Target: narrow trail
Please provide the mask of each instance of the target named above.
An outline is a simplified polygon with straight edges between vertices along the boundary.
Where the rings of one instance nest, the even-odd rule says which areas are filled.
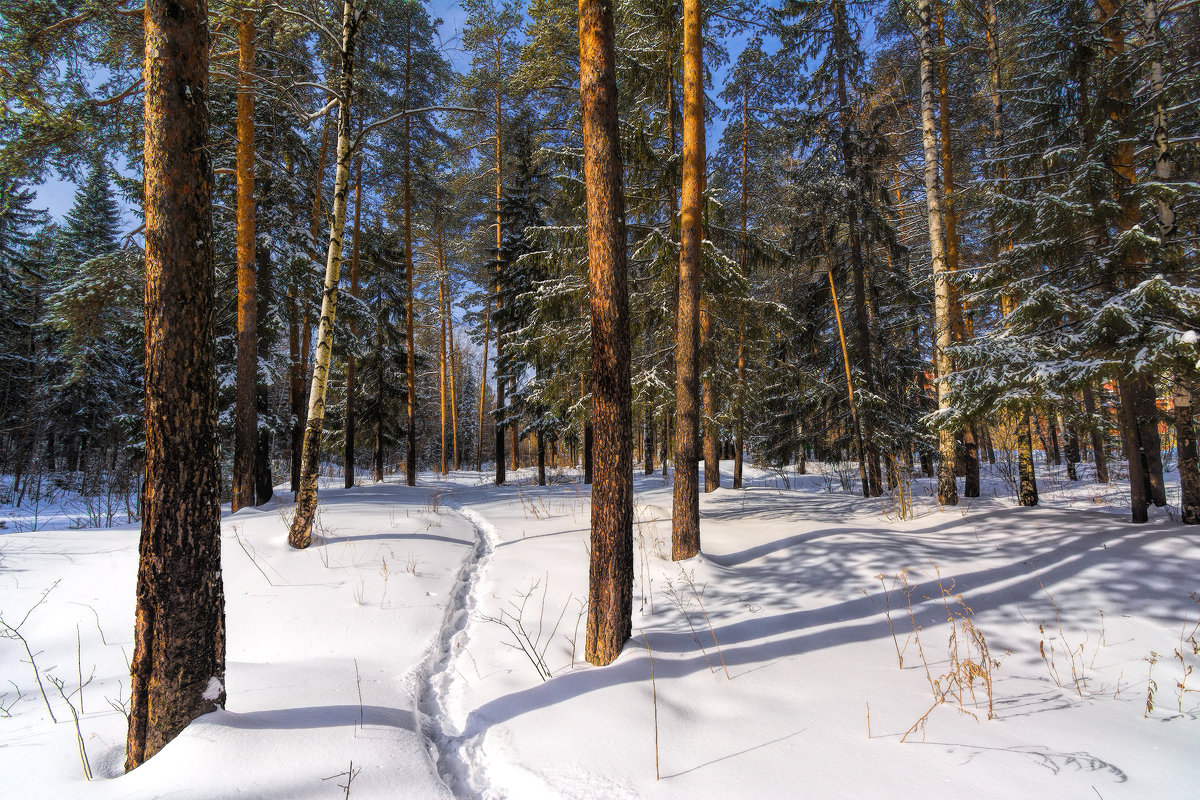
[[[439,632],[420,672],[415,712],[439,776],[457,798],[476,798],[492,796],[477,735],[465,734],[456,718],[455,685],[465,660],[470,660],[465,650],[468,640],[467,630],[472,612],[476,609],[481,578],[493,553],[496,535],[493,527],[475,511],[448,503],[446,509],[470,523],[476,534],[476,542],[471,554],[461,565]],[[475,669],[473,665],[467,664],[466,669]]]

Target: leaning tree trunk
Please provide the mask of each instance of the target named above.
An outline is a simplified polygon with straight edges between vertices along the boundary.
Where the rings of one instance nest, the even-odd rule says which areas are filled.
[[[318,470],[327,383],[330,366],[347,201],[351,152],[351,131],[350,108],[353,92],[353,59],[358,23],[353,0],[345,0],[342,33],[340,90],[342,99],[339,108],[337,134],[337,152],[332,223],[327,257],[324,288],[302,454],[300,483],[289,538],[291,547],[302,549],[310,545],[312,527],[316,510]]]
[[[257,314],[255,230],[255,128],[254,123],[255,9],[246,7],[238,18],[238,57],[236,173],[237,345],[235,428],[231,511],[255,504],[254,472],[257,441]]]
[[[591,549],[585,659],[594,665],[605,665],[615,660],[631,633],[633,561],[632,532],[633,511],[632,434],[629,309],[627,292],[626,241],[615,74],[614,35],[611,5],[601,0],[581,0],[579,6],[580,86],[584,152],[585,185],[587,189],[587,228],[591,321],[591,389],[597,467],[592,488]]]
[[[919,0],[918,7],[920,22],[921,119],[924,150],[924,172],[928,211],[928,223],[935,297],[935,366],[938,380],[937,393],[939,411],[949,410],[949,387],[947,382],[951,367],[948,350],[952,343],[951,312],[951,296],[943,244],[941,194],[938,182],[938,156],[937,125],[934,112],[937,94],[936,73],[933,61],[933,44],[931,14],[931,0]],[[938,502],[944,505],[956,505],[958,501],[955,474],[957,452],[954,433],[946,427],[939,429]]]
[[[672,537],[672,560],[682,560],[697,555],[700,550],[699,505],[699,482],[697,458],[699,431],[699,393],[698,376],[700,271],[703,189],[705,174],[702,31],[700,0],[684,0],[683,40],[684,60],[683,182],[681,212],[681,239],[675,360],[676,370],[675,472],[673,494]]]
[[[144,199],[145,218],[145,480],[139,559],[126,766],[130,771],[158,752],[195,718],[224,705],[225,635],[220,536],[219,465],[217,457],[213,246],[207,100],[209,37],[205,0],[180,1],[148,0],[144,14],[145,48],[144,74],[145,92]]]

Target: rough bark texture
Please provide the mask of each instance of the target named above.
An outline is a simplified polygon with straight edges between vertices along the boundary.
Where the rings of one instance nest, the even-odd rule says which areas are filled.
[[[1020,506],[1035,506],[1038,502],[1038,494],[1033,457],[1030,413],[1026,411],[1020,415],[1017,429],[1018,441],[1018,460],[1019,476],[1018,501]]]
[[[351,130],[350,105],[353,94],[354,49],[358,25],[353,0],[345,0],[343,14],[340,83],[340,93],[344,99],[339,106],[337,132],[337,153],[332,220],[321,311],[302,453],[300,481],[288,543],[295,548],[307,548],[311,542],[311,531],[316,511],[318,471],[327,384],[331,360],[348,191],[351,150]]]
[[[737,358],[737,381],[736,394],[733,489],[742,489],[744,438],[745,376],[746,316],[743,304],[739,308]],[[748,83],[743,86],[742,101],[741,171],[740,180],[741,209],[740,248],[740,270],[743,276],[748,276],[747,230],[748,222],[748,188],[747,184],[748,146]]]
[[[683,41],[684,112],[683,119],[683,182],[681,212],[681,244],[675,357],[676,375],[675,470],[673,490],[672,560],[682,560],[696,555],[700,552],[698,455],[699,423],[699,384],[698,377],[700,267],[702,233],[702,195],[705,176],[703,86],[702,24],[699,0],[684,0]]]
[[[631,634],[633,561],[632,530],[633,475],[629,319],[625,247],[626,241],[615,78],[614,35],[611,5],[603,0],[579,0],[580,81],[585,183],[587,190],[587,231],[591,312],[591,393],[598,467],[592,485],[591,522],[591,553],[585,659],[596,666],[612,663]]]
[[[255,128],[254,124],[255,10],[249,8],[242,10],[238,20],[238,58],[236,174],[237,340],[235,427],[231,511],[255,505],[254,473],[257,444],[257,312],[255,226]]]
[[[403,197],[404,215],[405,271],[406,380],[407,384],[406,464],[405,477],[407,486],[416,486],[417,460],[417,388],[414,326],[415,322],[414,287],[414,261],[412,251],[412,200],[411,181],[412,175],[411,116],[405,115],[404,120]],[[406,36],[404,73],[405,95],[405,110],[408,110],[411,79],[411,33]]]
[[[224,705],[225,625],[220,560],[219,464],[217,458],[213,247],[207,101],[209,40],[206,2],[148,1],[144,17],[145,47],[145,347],[146,474],[143,498],[126,767],[131,771],[160,750],[194,718]]]
[[[937,393],[939,410],[946,410],[949,406],[949,388],[945,380],[951,369],[948,348],[952,345],[951,300],[943,242],[941,196],[938,180],[938,155],[937,126],[934,113],[937,91],[937,79],[933,59],[933,40],[931,16],[931,0],[920,0],[918,7],[920,26],[921,120],[924,151],[924,173],[928,211],[928,223],[935,296],[935,338],[934,359],[938,380]],[[958,501],[955,471],[957,452],[954,433],[944,427],[939,431],[938,500],[942,505],[956,505]]]
[[[496,178],[495,189],[496,206],[495,214],[496,264],[497,277],[496,292],[498,313],[502,310],[503,305],[501,297],[502,285],[500,280],[502,240],[502,213],[501,209],[502,193],[502,136],[501,55],[498,42],[494,62],[496,79],[494,103],[494,157]],[[495,429],[495,484],[500,485],[506,481],[505,446],[505,426],[497,422]],[[497,368],[496,383],[496,413],[502,416],[505,403],[505,383]],[[498,366],[501,362],[503,349],[503,332],[498,321],[496,333],[496,360]]]
[[[1198,473],[1198,452],[1193,399],[1192,393],[1181,383],[1176,382],[1174,387],[1173,402],[1178,452],[1178,464],[1181,486],[1181,519],[1184,524],[1200,524],[1200,473]]]

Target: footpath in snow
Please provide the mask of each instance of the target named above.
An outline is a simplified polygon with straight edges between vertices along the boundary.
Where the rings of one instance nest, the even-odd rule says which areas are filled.
[[[1045,507],[1017,509],[998,480],[985,484],[985,497],[942,510],[923,481],[915,482],[916,518],[899,519],[894,502],[837,492],[829,475],[796,476],[749,469],[746,490],[723,489],[701,497],[703,556],[679,564],[669,561],[671,486],[658,475],[636,477],[634,637],[614,664],[598,669],[583,663],[590,507],[587,488],[567,475],[541,488],[520,472],[510,486],[496,487],[476,473],[423,477],[417,488],[388,484],[322,490],[321,543],[302,553],[286,547],[286,505],[225,517],[224,550],[229,635],[228,710],[204,717],[141,769],[119,778],[124,720],[117,708],[127,695],[137,529],[6,532],[0,538],[0,582],[5,620],[13,624],[58,580],[23,628],[43,675],[56,677],[81,711],[80,730],[96,779],[84,782],[70,710],[52,684],[45,687],[59,723],[51,722],[20,643],[0,640],[0,678],[10,679],[0,726],[0,764],[13,797],[340,797],[352,773],[351,797],[872,798],[969,792],[972,797],[1191,798],[1200,782],[1197,627],[1200,622],[1200,550],[1193,532],[1160,514],[1147,526],[1131,526],[1109,508],[1120,486],[1044,486]]]

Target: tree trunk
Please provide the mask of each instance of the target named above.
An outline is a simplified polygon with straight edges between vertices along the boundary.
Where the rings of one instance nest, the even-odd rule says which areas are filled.
[[[408,486],[416,486],[417,460],[417,394],[414,326],[415,321],[413,261],[412,250],[411,139],[411,116],[406,115],[404,119],[403,199],[404,207],[405,275],[406,375],[407,384],[406,469],[405,479]],[[405,65],[404,72],[405,95],[404,106],[408,111],[411,77],[411,31],[406,37]]]
[[[937,394],[939,411],[949,410],[949,388],[946,382],[951,366],[948,350],[952,343],[951,296],[943,244],[941,196],[938,180],[938,155],[937,126],[934,112],[937,78],[933,63],[933,45],[930,0],[919,0],[920,32],[921,113],[924,154],[924,175],[927,198],[929,237],[931,249],[935,297],[935,366],[938,378]],[[941,505],[956,505],[958,501],[955,471],[957,453],[954,433],[946,427],[939,430],[938,500]]]
[[[139,559],[126,770],[133,770],[165,746],[195,718],[224,706],[225,630],[220,555],[219,463],[217,458],[213,247],[207,99],[209,39],[206,2],[148,0],[144,14],[145,145],[144,153],[145,265],[145,373],[146,471]]]
[[[457,471],[461,469],[458,436],[458,396],[456,390],[456,367],[453,322],[453,300],[452,285],[446,277],[445,282],[447,295],[446,308],[448,335],[448,351],[449,387],[451,420],[452,456],[453,469]],[[438,234],[438,241],[439,261],[444,265],[445,261],[442,225],[439,221]],[[448,269],[444,272],[448,277]]]
[[[352,352],[347,355],[345,427],[344,436],[344,488],[352,488],[355,484],[356,397],[357,393],[356,366],[357,360]],[[350,292],[352,297],[357,298],[359,289],[362,169],[362,158],[360,154],[355,161],[355,209],[352,234],[351,253],[351,279]],[[358,334],[356,324],[351,320],[351,339],[357,341]],[[363,127],[360,121],[360,134]]]
[[[701,384],[703,445],[703,454],[705,465],[704,492],[708,493],[720,489],[720,442],[715,418],[717,413],[714,389],[712,382],[711,370],[702,369],[703,377]],[[707,303],[702,296],[700,306],[700,364],[710,364],[715,361],[712,351],[712,317],[708,310]]]
[[[1062,462],[1062,458],[1060,444],[1060,439],[1058,433],[1058,422],[1057,415],[1053,408],[1048,408],[1046,414],[1046,420],[1047,432],[1049,439],[1049,450],[1047,454],[1049,459],[1054,466],[1061,466]]]
[[[546,477],[546,451],[543,433],[540,429],[536,433],[537,460],[538,478],[538,485],[545,486],[547,482]]]
[[[274,485],[271,460],[271,431],[269,427],[263,426],[257,430],[255,465],[255,505],[263,505],[272,499]],[[267,319],[273,296],[273,272],[271,260],[271,250],[267,247],[262,247],[257,250],[258,261],[257,270],[257,301],[256,310],[258,319]],[[257,411],[260,417],[265,417],[269,410],[270,387],[266,380],[260,380],[256,387],[256,401]],[[257,348],[259,352],[268,352],[269,346],[265,336],[265,327],[258,327],[258,337]]]
[[[1036,482],[1033,454],[1030,413],[1025,410],[1020,416],[1018,426],[1018,448],[1019,490],[1018,501],[1020,506],[1035,506],[1038,502],[1038,492]]]
[[[865,266],[863,258],[858,204],[860,197],[857,175],[858,166],[852,133],[853,120],[847,90],[847,64],[849,57],[849,34],[845,3],[837,0],[832,4],[833,20],[833,48],[838,55],[836,80],[841,153],[850,195],[847,219],[851,269],[853,278],[855,321],[854,350],[862,372],[864,389],[872,394],[876,390],[871,346],[870,323],[867,307],[867,295]],[[879,496],[882,492],[879,456],[874,442],[873,427],[869,414],[860,415],[858,423],[862,432],[861,450],[864,457],[862,467],[865,477],[863,490],[865,496]]]
[[[439,298],[439,421],[440,453],[440,474],[445,475],[447,471],[447,447],[446,424],[447,382],[446,378],[447,366],[447,351],[446,340],[447,328],[445,312],[445,290],[444,281],[439,278],[438,286]]]
[[[254,120],[255,20],[256,10],[245,7],[238,16],[238,44],[236,177],[237,335],[235,426],[231,512],[255,504],[254,477],[257,442],[257,313],[255,227],[255,129]]]
[[[1102,419],[1098,419],[1096,403],[1091,387],[1085,384],[1083,388],[1084,405],[1089,421],[1089,428],[1096,470],[1096,478],[1098,483],[1108,483],[1109,477],[1107,463],[1107,451],[1104,434],[1100,426]]]
[[[618,124],[612,5],[598,0],[579,1],[580,86],[587,213],[589,284],[591,303],[591,372],[592,418],[595,424],[598,468],[592,490],[589,595],[585,658],[590,663],[603,666],[615,660],[631,633],[633,564],[632,523],[633,484],[629,314],[627,288],[625,219]]]
[[[491,304],[488,300],[485,311],[485,330],[483,342],[483,353],[481,365],[480,389],[478,411],[478,439],[476,455],[476,472],[482,472],[482,458],[484,439],[485,400],[487,380],[488,346],[490,337],[490,318]]]
[[[1200,473],[1198,473],[1198,448],[1192,394],[1180,381],[1174,383],[1173,402],[1177,438],[1178,460],[1181,488],[1181,519],[1184,524],[1200,524]]]
[[[1067,478],[1072,481],[1078,481],[1078,475],[1076,466],[1080,461],[1080,443],[1077,429],[1070,415],[1070,406],[1069,401],[1064,403],[1064,411],[1062,415],[1064,428],[1065,446],[1064,450],[1066,463]]]
[[[653,474],[655,469],[655,430],[657,422],[654,418],[653,408],[647,408],[646,411],[644,443],[644,474],[649,475]]]
[[[502,108],[500,72],[501,68],[501,54],[498,45],[495,55],[495,67],[496,81],[494,102],[495,112],[494,160],[496,177],[495,190],[496,207],[495,212],[496,266],[497,278],[496,286],[497,312],[501,311],[503,306],[501,276],[502,226]],[[505,399],[505,381],[498,372],[502,357],[503,339],[503,330],[498,320],[496,335],[496,413],[502,417],[504,413]],[[505,455],[504,426],[498,419],[495,430],[495,484],[502,485],[505,481]]]
[[[737,384],[736,395],[733,489],[741,489],[743,484],[743,462],[745,419],[745,366],[746,324],[744,304],[740,304],[738,322],[737,367]],[[740,270],[744,278],[748,276],[747,228],[748,224],[748,189],[747,185],[748,169],[748,83],[743,86],[742,101],[741,171],[740,180],[741,208],[740,247]]]
[[[673,495],[672,536],[672,559],[678,561],[698,555],[700,549],[698,463],[696,453],[699,434],[699,314],[703,189],[706,168],[704,130],[702,28],[700,0],[683,0],[683,58],[684,98],[680,266],[675,356],[676,370],[675,471]]]
[[[348,190],[351,137],[350,105],[353,95],[353,59],[358,23],[353,0],[344,0],[342,35],[340,90],[342,101],[339,106],[337,133],[337,153],[332,222],[326,264],[324,288],[302,455],[300,487],[296,497],[294,514],[289,535],[289,545],[299,549],[307,548],[311,542],[311,531],[316,511],[318,470],[327,383],[331,359]]]
[[[593,443],[594,435],[592,422],[590,419],[585,423],[584,430],[583,455],[584,467],[584,484],[589,485],[593,483],[593,474],[594,470],[593,455]]]

